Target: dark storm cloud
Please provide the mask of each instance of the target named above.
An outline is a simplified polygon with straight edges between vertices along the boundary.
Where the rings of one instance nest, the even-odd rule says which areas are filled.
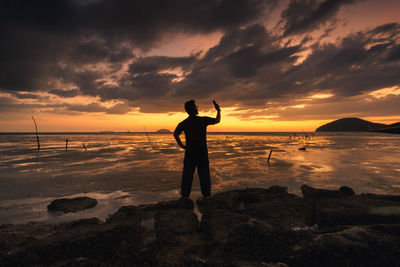
[[[8,92],[13,96],[19,99],[40,99],[44,97],[41,96],[36,94],[28,93],[21,93],[12,91]]]
[[[101,62],[111,64],[115,64],[132,58],[131,52],[133,48],[140,48],[146,51],[159,42],[164,35],[173,32],[200,33],[207,33],[219,30],[226,30],[246,24],[260,17],[266,9],[275,5],[277,1],[249,0],[220,0],[202,1],[198,0],[146,1],[128,1],[124,0],[98,1],[43,0],[39,1],[21,0],[3,0],[0,5],[0,31],[2,38],[0,45],[0,89],[25,91],[44,90],[51,88],[48,84],[49,80],[58,78],[52,71],[57,67],[72,64],[76,67],[80,65]]]
[[[135,1],[117,0],[113,1],[93,0],[79,1],[61,0],[57,1],[43,0],[38,1],[2,1],[0,11],[0,33],[2,37],[0,44],[0,89],[19,99],[28,98],[34,99],[35,93],[41,91],[62,97],[89,96],[100,98],[101,103],[77,104],[37,105],[37,109],[42,108],[75,113],[94,112],[113,114],[125,114],[138,107],[141,112],[174,112],[183,110],[180,104],[186,100],[195,98],[201,107],[212,107],[210,99],[220,100],[223,106],[234,106],[240,109],[262,109],[290,105],[294,100],[320,92],[327,91],[341,98],[358,96],[380,88],[400,85],[400,24],[390,23],[343,37],[335,42],[322,44],[307,37],[295,45],[293,41],[283,42],[282,35],[272,35],[262,24],[251,24],[277,1],[211,0]],[[349,0],[301,1],[290,1],[288,8],[282,14],[282,21],[286,35],[307,32],[320,27],[334,16],[342,5],[357,2]],[[165,35],[177,33],[210,33],[219,30],[224,34],[219,43],[207,51],[183,57],[153,56],[138,56],[131,52],[140,49],[147,51],[160,44]],[[115,100],[123,102],[110,107],[101,102]],[[11,111],[13,106],[21,109],[21,102],[6,105]],[[299,62],[302,55],[306,58]]]
[[[396,61],[400,60],[400,44],[393,46],[390,50],[386,59],[388,61]]]
[[[281,21],[284,25],[284,35],[302,33],[319,28],[323,24],[324,24],[336,14],[339,10],[342,5],[349,4],[353,4],[358,1],[356,0],[291,0],[287,8],[282,12],[281,17]]]
[[[400,85],[400,72],[399,63],[395,59],[397,46],[396,39],[399,35],[395,27],[379,27],[371,31],[360,32],[347,36],[335,43],[330,43],[321,45],[317,43],[312,46],[306,59],[300,64],[296,64],[298,53],[308,48],[303,41],[298,45],[291,46],[287,43],[283,46],[279,44],[279,40],[269,35],[263,26],[255,24],[240,30],[234,30],[223,36],[219,44],[209,49],[204,57],[197,59],[191,66],[191,71],[184,74],[179,82],[172,82],[177,78],[174,74],[158,73],[156,67],[149,68],[147,75],[154,75],[147,77],[140,72],[125,80],[130,81],[128,89],[125,87],[124,97],[129,97],[127,92],[135,92],[129,100],[135,105],[139,106],[145,110],[160,111],[171,111],[170,105],[163,105],[155,106],[151,104],[155,98],[164,99],[164,104],[171,101],[178,102],[191,98],[196,98],[203,104],[207,104],[210,98],[221,99],[225,105],[238,105],[242,108],[264,108],[267,102],[288,103],[288,99],[296,99],[315,93],[328,91],[337,96],[348,97],[362,94],[385,87]],[[110,93],[106,96],[111,99],[117,95]],[[159,88],[155,92],[150,88]],[[388,58],[394,58],[389,63]],[[145,57],[140,61],[147,61]]]
[[[62,97],[74,97],[78,95],[79,95],[79,90],[77,89],[64,90],[58,89],[52,89],[54,90],[50,90],[49,93]]]
[[[399,36],[399,32],[392,31],[386,36],[380,35],[378,39],[373,35],[363,32],[350,35],[344,38],[338,44],[316,45],[312,48],[312,53],[301,65],[301,69],[293,73],[293,77],[304,83],[319,89],[331,89],[337,95],[351,96],[378,89],[385,87],[395,86],[400,84],[400,75],[399,62],[387,62],[387,59],[392,57],[393,53],[398,45],[395,41]]]
[[[129,65],[129,73],[132,74],[142,73],[155,72],[162,70],[179,68],[185,71],[189,68],[192,63],[196,60],[196,56],[184,57],[177,57],[155,56],[149,57],[142,57],[138,59],[133,63]]]
[[[209,49],[204,58],[199,60],[194,66],[192,72],[187,75],[184,80],[176,84],[175,96],[190,97],[190,95],[195,95],[200,98],[213,95],[223,94],[226,99],[241,99],[244,101],[259,98],[254,95],[263,89],[259,87],[266,80],[279,78],[275,75],[281,75],[281,70],[285,65],[293,63],[296,59],[295,53],[300,51],[300,47],[296,46],[282,47],[273,43],[275,39],[268,34],[263,26],[256,24],[240,30],[236,30],[227,34],[223,37],[218,45]]]
[[[30,103],[32,104],[23,103],[11,97],[0,97],[0,113],[9,114],[22,112],[20,113],[28,114],[36,111],[39,109],[48,109],[46,110],[63,108],[64,105],[60,104],[52,104]]]
[[[400,26],[399,24],[394,22],[395,23],[389,23],[381,25],[380,25],[369,31],[369,33],[377,34],[386,33],[390,33],[399,32],[400,28]]]

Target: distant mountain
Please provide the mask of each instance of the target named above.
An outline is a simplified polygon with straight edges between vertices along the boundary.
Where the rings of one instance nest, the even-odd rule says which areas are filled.
[[[357,118],[342,118],[326,124],[321,126],[316,129],[316,132],[328,132],[332,131],[355,132],[362,132],[375,131],[382,128],[389,126],[385,124],[375,123],[371,122]]]
[[[160,129],[155,132],[159,133],[171,133],[171,131],[167,129]]]

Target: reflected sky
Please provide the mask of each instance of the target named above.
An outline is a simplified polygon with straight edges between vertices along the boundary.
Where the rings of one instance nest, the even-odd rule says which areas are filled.
[[[105,134],[103,135],[40,135],[42,151],[36,152],[35,137],[32,135],[0,135],[0,217],[9,216],[4,207],[13,207],[13,200],[26,207],[24,213],[31,202],[36,208],[28,208],[34,213],[37,208],[43,212],[49,199],[86,193],[112,195],[116,192],[125,192],[132,203],[142,203],[169,197],[178,197],[184,152],[176,144],[171,134],[150,134],[150,142],[145,134]],[[304,139],[304,133],[298,133],[299,138],[289,137],[290,133],[229,134],[209,134],[208,142],[213,192],[246,187],[268,187],[272,185],[288,186],[290,192],[300,194],[300,186],[305,183],[316,187],[335,188],[344,185],[350,186],[358,193],[366,192],[400,194],[400,171],[399,167],[400,139],[397,135],[362,133],[317,133],[314,138]],[[199,195],[199,187],[198,178],[196,173],[193,186],[194,196]],[[65,138],[69,138],[69,150],[65,150]],[[269,164],[267,160],[270,149],[273,150]],[[83,150],[82,143],[87,146],[87,152]],[[306,151],[298,150],[306,145]],[[34,199],[47,199],[40,201]]]

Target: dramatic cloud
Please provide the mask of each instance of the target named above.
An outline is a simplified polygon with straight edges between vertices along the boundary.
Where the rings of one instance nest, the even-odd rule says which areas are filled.
[[[399,116],[398,107],[400,100],[400,95],[393,95],[374,100],[370,99],[372,102],[366,101],[366,95],[353,97],[342,99],[338,99],[328,102],[318,103],[314,103],[311,105],[305,105],[304,108],[288,108],[284,110],[274,110],[280,114],[278,120],[306,120],[321,119],[321,118],[334,120],[345,117],[368,117],[391,116]]]
[[[284,23],[284,35],[294,34],[298,33],[302,33],[319,28],[323,24],[324,24],[336,14],[339,10],[342,5],[349,4],[354,4],[358,0],[290,0],[290,2],[287,9],[284,10],[281,15],[282,20],[280,21]]]
[[[73,65],[75,70],[89,64],[102,63],[113,69],[121,67],[118,63],[126,61],[133,57],[131,51],[135,48],[148,50],[159,42],[165,35],[173,32],[198,33],[207,33],[220,30],[224,31],[244,25],[260,17],[266,9],[274,6],[276,1],[268,1],[256,0],[251,1],[241,0],[236,1],[222,0],[200,1],[196,0],[148,1],[128,1],[124,0],[98,1],[46,0],[41,1],[17,0],[5,0],[0,3],[0,20],[2,40],[0,44],[1,57],[0,64],[0,89],[27,91],[52,89],[51,79],[58,79],[57,70],[66,71],[65,66]]]
[[[379,89],[400,85],[400,25],[396,22],[358,30],[340,37],[322,42],[309,34],[319,27],[328,32],[333,30],[332,23],[342,5],[358,4],[358,0],[292,0],[280,12],[282,29],[268,28],[264,23],[266,13],[274,8],[278,1],[247,0],[220,0],[202,1],[198,0],[148,1],[62,0],[56,1],[44,0],[39,2],[15,0],[2,2],[0,9],[0,32],[2,39],[0,43],[0,91],[7,95],[2,101],[1,113],[17,110],[36,108],[48,112],[126,114],[134,110],[147,113],[170,112],[182,111],[182,103],[189,99],[196,99],[201,106],[208,107],[212,99],[219,100],[223,106],[236,110],[239,117],[287,119],[311,117],[326,105],[338,107],[349,99],[357,99],[359,110],[375,103],[383,109],[370,108],[380,114],[384,108],[383,99],[363,100],[362,96]],[[188,49],[186,53],[154,54],[155,48],[163,47],[163,41],[174,39],[175,34],[206,36],[218,32],[222,38],[202,51]],[[90,98],[90,101],[73,103],[74,99]],[[312,98],[316,94],[329,94],[327,98]],[[392,110],[386,114],[392,114],[393,105],[386,104]]]
[[[49,93],[59,96],[64,97],[74,97],[80,94],[78,89],[64,90],[56,89],[52,89],[54,90],[50,90]]]
[[[66,105],[67,110],[73,111],[84,112],[100,112],[110,114],[124,114],[132,110],[132,108],[124,104],[117,104],[111,107],[107,107],[103,106],[98,103],[89,103],[91,104],[83,105],[76,104],[70,105]]]
[[[179,68],[183,70],[187,70],[190,66],[197,58],[193,56],[189,57],[177,57],[155,56],[150,57],[143,57],[138,59],[133,63],[129,66],[129,71],[131,74],[142,73],[155,72],[168,69],[172,69]]]

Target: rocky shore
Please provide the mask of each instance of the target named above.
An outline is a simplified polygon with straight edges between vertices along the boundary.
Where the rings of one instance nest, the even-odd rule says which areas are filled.
[[[71,266],[130,266],[157,265],[206,266],[210,265],[237,266],[398,266],[400,258],[400,196],[367,194],[355,194],[350,187],[342,187],[337,190],[316,189],[303,184],[302,189],[303,197],[288,193],[287,188],[276,186],[266,189],[257,188],[229,191],[216,194],[207,199],[200,199],[195,203],[189,199],[183,199],[148,205],[122,207],[105,221],[92,218],[57,224],[31,223],[20,225],[0,225],[0,266],[28,266],[32,265]]]

